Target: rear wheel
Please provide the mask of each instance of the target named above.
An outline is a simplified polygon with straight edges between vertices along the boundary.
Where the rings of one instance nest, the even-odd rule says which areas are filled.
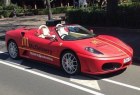
[[[11,58],[13,59],[17,59],[19,57],[19,53],[17,44],[13,41],[10,41],[8,44],[8,52]]]
[[[68,51],[68,52],[63,53],[61,59],[61,64],[63,69],[67,74],[74,75],[78,73],[79,73],[80,69],[80,66],[79,61],[76,55],[72,52]]]

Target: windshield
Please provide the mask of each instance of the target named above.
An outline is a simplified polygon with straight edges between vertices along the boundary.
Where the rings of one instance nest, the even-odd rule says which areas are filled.
[[[76,40],[87,39],[95,36],[95,34],[94,34],[85,28],[79,25],[72,25],[70,26],[63,26],[57,27],[58,29],[57,28],[58,32],[58,33],[61,38],[61,39],[66,40]]]

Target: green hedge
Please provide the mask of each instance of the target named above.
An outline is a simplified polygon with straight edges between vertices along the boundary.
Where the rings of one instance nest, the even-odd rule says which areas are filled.
[[[13,4],[8,5],[10,6],[3,6],[3,10],[11,10],[18,9],[22,9],[24,8],[17,6],[19,5]]]
[[[66,18],[68,23],[75,23],[85,25],[102,25],[108,23],[106,22],[107,16],[107,15],[105,11],[101,10],[100,11],[98,10],[90,11],[78,9],[79,10],[72,10],[67,12],[66,14]]]
[[[84,25],[101,26],[114,26],[129,27],[140,28],[140,3],[134,3],[130,5],[119,5],[118,12],[116,14],[112,15],[106,14],[108,13],[104,10],[94,9],[95,10],[91,9],[92,10],[87,9],[83,10],[79,9],[71,10],[66,13],[66,18],[68,23],[75,23]]]
[[[14,4],[12,4],[8,6],[0,6],[0,15],[3,15],[5,17],[12,17],[13,16],[13,12],[15,8],[17,16],[26,15],[47,15],[48,13],[48,9],[24,9]],[[58,7],[56,8],[52,8],[52,12],[53,14],[66,13],[67,11],[72,9],[74,7]]]
[[[51,11],[52,9],[52,14],[66,13],[67,11],[72,9],[72,7],[58,7],[56,8],[52,8]],[[48,9],[34,9],[29,11],[36,15],[44,15],[48,14]]]
[[[13,12],[15,8],[17,14],[20,13],[24,12],[23,8],[20,7],[15,4],[12,4],[8,6],[2,6],[4,5],[0,6],[0,15],[5,16],[3,17],[8,17],[13,16]]]

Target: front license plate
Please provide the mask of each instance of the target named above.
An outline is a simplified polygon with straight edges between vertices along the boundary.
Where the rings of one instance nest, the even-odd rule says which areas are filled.
[[[131,62],[131,57],[127,57],[129,58],[126,58],[122,61],[125,63],[129,62],[130,60]]]

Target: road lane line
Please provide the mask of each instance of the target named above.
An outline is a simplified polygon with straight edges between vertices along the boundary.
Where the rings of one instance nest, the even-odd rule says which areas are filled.
[[[1,51],[0,51],[0,53],[5,53]]]
[[[6,62],[0,60],[0,63],[14,68],[27,72],[32,74],[37,75],[44,78],[55,81],[56,82],[67,85],[80,90],[90,93],[94,95],[104,95],[104,94],[97,92],[87,88],[74,84],[66,81],[55,78],[54,77],[39,73],[40,72],[37,72],[27,69],[24,68],[16,65],[10,64]]]
[[[140,87],[133,86],[128,84],[123,83],[112,80],[108,79],[103,79],[100,77],[93,77],[97,79],[98,79],[111,83],[122,86],[136,90],[140,91]]]
[[[78,84],[83,85],[87,87],[88,87],[98,90],[102,90],[100,88],[97,80],[92,80],[94,79],[82,76],[77,76],[79,75],[75,76],[71,76],[70,81],[71,81]]]
[[[0,53],[7,54],[8,56],[8,52],[6,52],[0,51]]]

